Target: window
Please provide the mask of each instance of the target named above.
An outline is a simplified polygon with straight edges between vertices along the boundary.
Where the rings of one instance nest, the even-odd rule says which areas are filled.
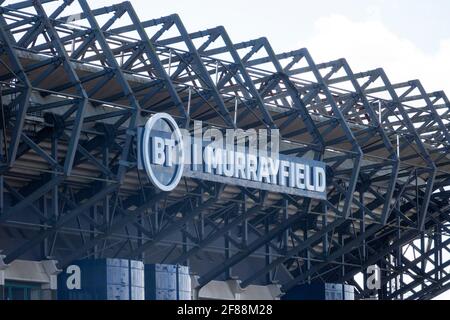
[[[38,284],[29,283],[21,282],[5,281],[5,300],[41,300],[41,286]]]

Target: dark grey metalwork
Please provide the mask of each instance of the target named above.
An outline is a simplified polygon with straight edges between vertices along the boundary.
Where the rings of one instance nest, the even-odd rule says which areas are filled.
[[[382,69],[354,73],[345,58],[317,64],[306,49],[276,54],[265,37],[235,44],[222,26],[188,34],[178,14],[141,22],[129,1],[93,10],[86,0],[33,0],[1,5],[0,14],[0,245],[7,264],[17,259],[57,259],[62,267],[84,257],[115,257],[138,258],[154,263],[166,262],[188,264],[199,276],[200,287],[213,280],[240,277],[242,287],[279,281],[284,292],[300,284],[315,281],[348,283],[356,286],[358,299],[374,295],[358,278],[367,279],[366,268],[376,264],[382,268],[382,289],[377,293],[380,299],[431,299],[450,289],[450,266],[448,262],[450,197],[450,102],[443,91],[428,93],[418,79],[393,85]],[[202,120],[206,127],[247,129],[254,128],[279,129],[283,139],[291,143],[285,153],[327,163],[327,199],[320,200],[184,178],[175,192],[166,194],[154,189],[143,172],[137,169],[136,131],[151,115],[162,111],[169,113],[185,128],[192,129],[193,120]]]

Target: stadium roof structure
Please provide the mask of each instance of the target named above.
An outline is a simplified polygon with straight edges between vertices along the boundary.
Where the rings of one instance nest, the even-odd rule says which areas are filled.
[[[238,276],[244,287],[256,283],[280,283],[284,292],[304,282],[317,281],[355,284],[358,299],[373,294],[354,278],[376,263],[381,269],[382,286],[378,296],[383,299],[431,299],[450,289],[449,231],[450,163],[450,102],[443,91],[427,93],[419,80],[393,84],[382,68],[355,73],[345,59],[316,64],[306,48],[277,55],[265,37],[241,43],[233,43],[223,26],[189,33],[177,14],[142,22],[129,1],[94,10],[85,0],[34,0],[6,4],[0,0],[0,95],[1,99],[0,148],[0,243],[6,264],[21,258],[37,259],[56,258],[63,267],[78,259],[89,257],[121,257],[143,259],[150,262],[189,263],[199,275],[199,285],[203,286],[213,280]],[[327,200],[319,200],[185,178],[174,192],[160,193],[137,168],[136,140],[137,130],[152,115],[159,112],[170,113],[183,128],[192,129],[192,120],[202,120],[206,127],[279,129],[286,146],[282,153],[326,162],[327,166]]]

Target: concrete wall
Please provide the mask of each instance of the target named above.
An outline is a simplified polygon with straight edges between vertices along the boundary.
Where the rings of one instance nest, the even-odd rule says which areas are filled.
[[[239,280],[230,280],[226,281],[212,281],[200,289],[193,289],[193,298],[196,300],[220,300],[224,301],[243,300],[257,300],[264,301],[279,300],[282,294],[279,285],[275,284],[264,286],[251,285],[246,288],[241,288]],[[192,278],[192,287],[194,288],[198,286],[198,277],[194,276]]]
[[[36,284],[41,285],[41,300],[55,300],[57,296],[57,275],[61,272],[56,265],[57,262],[53,260],[39,261],[35,261],[17,260],[8,265],[3,263],[3,256],[0,256],[0,300],[5,300],[5,293],[4,289],[6,281],[12,281]]]

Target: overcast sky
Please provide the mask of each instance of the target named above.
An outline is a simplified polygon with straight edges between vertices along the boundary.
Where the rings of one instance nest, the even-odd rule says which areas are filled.
[[[180,15],[188,31],[192,32],[222,25],[226,28],[233,41],[238,42],[254,39],[263,36],[268,38],[277,52],[283,52],[307,47],[317,63],[346,57],[354,72],[370,70],[374,68],[383,67],[393,82],[401,82],[414,79],[420,79],[428,92],[444,89],[450,96],[450,82],[446,77],[450,72],[450,20],[448,16],[450,9],[450,1],[446,0],[421,1],[417,0],[335,0],[259,0],[255,1],[233,0],[152,0],[131,0],[141,19],[146,20],[176,13]],[[121,0],[89,0],[93,8],[110,5]],[[446,295],[450,300],[450,293]]]

